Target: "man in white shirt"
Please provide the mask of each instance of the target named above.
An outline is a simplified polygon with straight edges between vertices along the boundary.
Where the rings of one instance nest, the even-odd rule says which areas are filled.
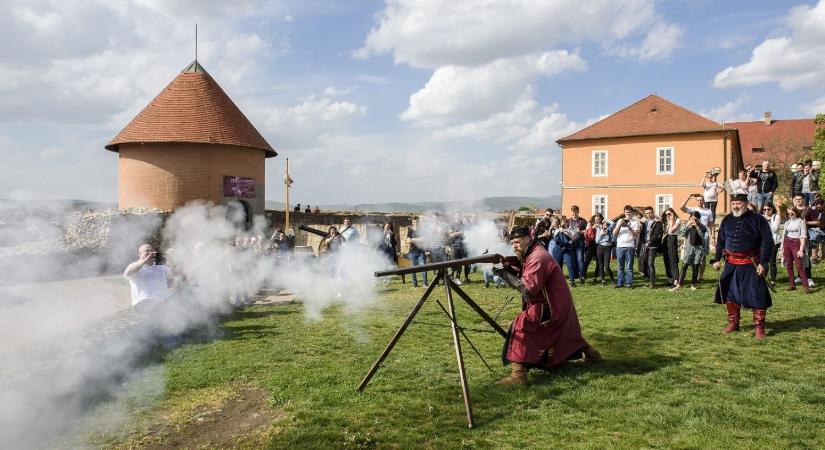
[[[151,245],[145,243],[139,247],[138,253],[139,259],[127,266],[124,272],[124,277],[130,282],[132,305],[134,309],[145,312],[151,309],[167,299],[169,295],[170,274],[167,266],[156,264],[156,253]]]
[[[617,220],[614,226],[613,234],[616,238],[617,275],[615,288],[619,288],[623,287],[632,288],[633,276],[633,262],[635,254],[636,244],[636,240],[640,234],[641,224],[633,218],[633,209],[631,205],[624,206],[624,217]]]
[[[740,170],[738,173],[738,178],[734,180],[729,180],[730,191],[731,189],[730,195],[747,195],[750,183],[746,170]]]
[[[704,198],[702,194],[690,194],[685,200],[680,209],[681,211],[689,214],[695,211],[699,213],[701,223],[706,227],[710,226],[712,219],[713,210],[704,207]],[[696,207],[688,207],[687,204],[692,197],[696,202]]]
[[[352,225],[351,219],[345,217],[343,224],[340,234],[345,238],[346,243],[354,243],[358,242],[359,238],[359,232]]]

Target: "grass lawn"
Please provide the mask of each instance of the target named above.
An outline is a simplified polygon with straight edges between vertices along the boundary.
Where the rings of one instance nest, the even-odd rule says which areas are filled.
[[[251,390],[264,393],[267,421],[251,436],[242,436],[223,446],[289,448],[825,448],[825,296],[819,286],[812,295],[784,291],[786,280],[782,278],[767,318],[768,338],[761,342],[754,340],[749,310],[743,310],[743,331],[724,337],[725,308],[711,303],[716,275],[709,268],[707,281],[696,291],[637,288],[632,290],[589,285],[572,289],[584,335],[606,358],[602,364],[570,363],[551,372],[531,371],[529,388],[498,386],[493,382],[510,371],[499,362],[502,340],[496,333],[467,332],[494,370],[492,374],[464,342],[464,351],[477,428],[467,428],[450,328],[413,323],[362,395],[355,388],[423,291],[394,279],[369,310],[354,315],[333,307],[320,322],[306,323],[300,304],[252,307],[240,310],[221,324],[225,333],[222,339],[182,346],[164,356],[165,393],[157,400],[136,408],[134,419],[121,430],[94,438],[105,445],[123,448],[162,448],[173,432],[191,426],[209,405],[220,405]],[[474,273],[474,283],[462,287],[493,316],[515,290],[484,288]],[[433,299],[446,300],[441,286],[418,315],[420,321],[449,324]],[[459,323],[469,328],[490,328],[456,296]],[[517,299],[498,318],[505,327],[520,308]]]

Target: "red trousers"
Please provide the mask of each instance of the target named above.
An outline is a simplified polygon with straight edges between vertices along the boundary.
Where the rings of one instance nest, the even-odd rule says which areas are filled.
[[[808,286],[808,280],[802,260],[798,255],[798,253],[801,247],[801,240],[796,238],[791,238],[785,237],[783,243],[783,256],[784,262],[789,278],[790,286],[795,286],[795,279],[793,271],[793,265],[795,264],[800,277],[804,286]]]

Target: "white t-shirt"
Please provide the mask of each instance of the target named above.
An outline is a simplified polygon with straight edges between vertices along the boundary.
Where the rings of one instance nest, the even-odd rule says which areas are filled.
[[[784,227],[785,237],[795,239],[800,239],[804,230],[803,223],[801,218],[796,218],[787,220]]]
[[[811,186],[810,179],[810,175],[809,175],[802,177],[802,193],[811,193],[810,184]]]
[[[747,195],[748,193],[749,181],[742,181],[737,179],[732,181],[731,182],[731,188],[734,194],[738,194]]]
[[[130,283],[131,290],[132,306],[136,305],[142,301],[148,299],[165,300],[169,295],[168,281],[169,273],[168,267],[164,265],[144,265],[135,273],[130,276],[126,277]]]
[[[634,233],[640,230],[642,224],[638,221],[634,219],[630,221],[629,226],[625,224],[619,228],[619,232],[616,238],[616,245],[620,248],[635,247],[636,243]],[[615,226],[619,226],[618,221]]]
[[[705,202],[716,202],[718,198],[718,193],[717,191],[718,183],[714,182],[706,182],[704,185],[704,192],[703,194]]]
[[[687,210],[691,213],[695,211],[699,212],[700,216],[700,222],[706,227],[708,227],[712,217],[712,210],[708,208],[687,207]]]

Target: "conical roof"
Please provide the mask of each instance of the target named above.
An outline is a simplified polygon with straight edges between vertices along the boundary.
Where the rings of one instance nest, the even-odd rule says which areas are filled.
[[[171,82],[113,139],[104,147],[117,153],[120,144],[153,142],[160,143],[178,142],[187,143],[222,144],[232,145],[264,150],[267,158],[278,155],[223,90],[198,62],[194,61]]]
[[[571,141],[623,137],[673,134],[718,131],[722,130],[722,125],[662,98],[656,95],[650,95],[635,103],[573,134],[558,140],[559,145]]]

